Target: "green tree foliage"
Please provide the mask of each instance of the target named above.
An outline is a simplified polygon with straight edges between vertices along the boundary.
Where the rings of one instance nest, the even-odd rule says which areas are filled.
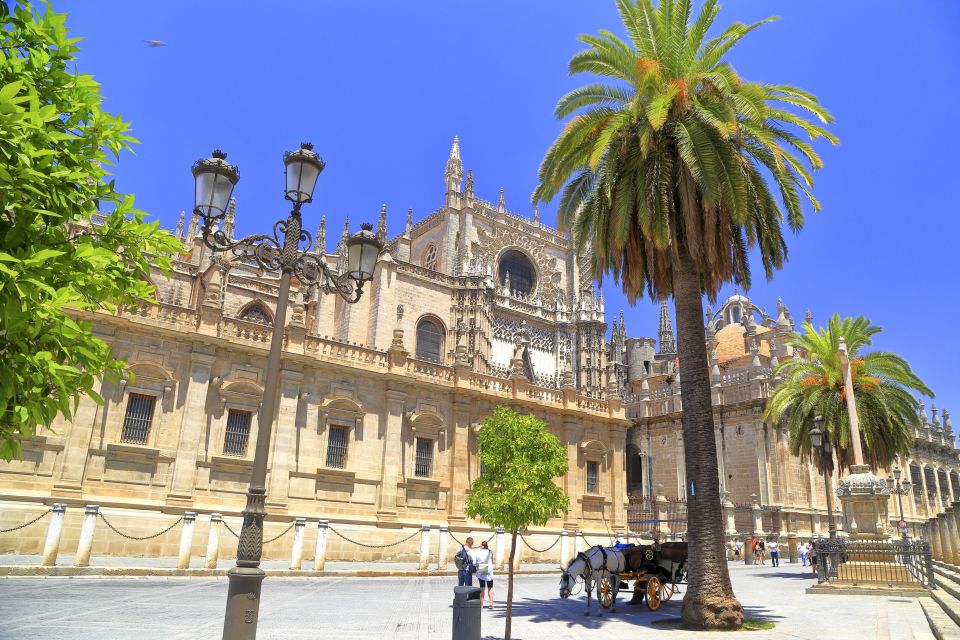
[[[580,38],[588,47],[571,58],[568,71],[600,78],[561,97],[555,112],[558,118],[572,117],[542,160],[534,201],[548,201],[559,195],[558,219],[562,228],[571,230],[578,248],[591,247],[594,272],[598,278],[609,272],[631,301],[646,293],[655,299],[674,298],[678,330],[685,464],[691,487],[689,507],[690,584],[682,605],[686,623],[711,628],[738,628],[744,614],[732,591],[722,546],[724,528],[718,495],[719,485],[703,319],[702,294],[714,299],[724,282],[751,284],[748,250],[756,249],[769,279],[788,257],[782,226],[799,231],[804,221],[801,203],[805,196],[816,210],[811,171],[823,165],[810,141],[821,137],[835,143],[837,139],[822,126],[833,121],[814,95],[793,86],[745,82],[724,57],[744,36],[767,20],[748,25],[735,23],[710,36],[719,8],[716,0],[705,0],[696,14],[689,0],[616,0],[627,40],[605,30]]]
[[[114,359],[107,344],[93,336],[90,324],[76,319],[80,313],[151,300],[154,289],[149,277],[151,259],[165,271],[170,265],[168,254],[178,249],[177,241],[133,206],[133,198],[117,192],[104,167],[135,140],[127,133],[130,125],[102,110],[99,86],[92,77],[73,70],[77,39],[68,38],[64,14],[56,14],[48,5],[42,13],[26,3],[12,7],[0,1],[0,237],[0,420],[0,458],[10,459],[19,455],[21,438],[33,435],[38,425],[49,426],[58,412],[70,418],[84,393],[102,402],[94,388],[98,377],[119,375],[124,364]]]
[[[512,543],[509,561],[506,628],[505,636],[507,640],[511,637],[514,563],[519,534],[530,525],[542,526],[550,519],[565,514],[570,501],[553,479],[566,475],[568,468],[566,453],[558,439],[548,431],[546,423],[532,415],[519,413],[509,407],[499,406],[483,420],[478,439],[479,460],[484,472],[474,480],[466,506],[468,516],[478,518],[492,526],[501,526],[512,535]]]
[[[910,427],[919,425],[919,403],[910,390],[930,396],[934,395],[902,357],[892,353],[877,351],[863,352],[882,329],[862,316],[841,319],[836,313],[825,327],[818,330],[808,323],[786,343],[798,350],[796,356],[779,364],[774,374],[786,378],[776,388],[767,405],[766,418],[774,422],[784,418],[789,422],[792,453],[805,459],[812,454],[809,435],[817,415],[823,416],[825,436],[833,446],[840,468],[847,468],[854,463],[842,366],[838,351],[840,336],[844,338],[849,353],[855,400],[865,461],[875,469],[888,467],[898,454],[908,454],[914,440]],[[833,460],[813,455],[814,464],[822,471],[833,473]]]

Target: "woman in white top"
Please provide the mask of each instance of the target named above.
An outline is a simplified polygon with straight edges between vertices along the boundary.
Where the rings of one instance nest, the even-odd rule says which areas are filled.
[[[475,560],[477,568],[477,577],[481,591],[480,596],[480,603],[481,609],[484,605],[484,598],[486,594],[489,604],[489,609],[493,610],[493,599],[494,595],[493,588],[493,580],[494,564],[493,553],[488,547],[488,543],[484,540],[475,552]]]

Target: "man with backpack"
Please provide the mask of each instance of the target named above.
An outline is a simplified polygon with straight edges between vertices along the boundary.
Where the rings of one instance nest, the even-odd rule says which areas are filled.
[[[475,553],[472,548],[474,541],[472,537],[467,537],[464,544],[454,557],[454,563],[458,571],[458,586],[472,586],[472,574],[476,572],[477,563],[476,562]]]

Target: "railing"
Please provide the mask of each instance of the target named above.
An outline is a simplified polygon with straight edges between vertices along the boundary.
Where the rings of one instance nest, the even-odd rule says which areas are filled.
[[[934,576],[929,543],[923,541],[911,540],[873,541],[853,541],[841,538],[831,539],[820,538],[816,544],[818,582],[853,585],[917,586],[925,588],[934,588]]]
[[[342,362],[357,363],[382,368],[387,368],[389,360],[387,352],[378,350],[367,346],[336,340],[325,336],[307,335],[304,345],[305,352],[325,360],[333,360]]]

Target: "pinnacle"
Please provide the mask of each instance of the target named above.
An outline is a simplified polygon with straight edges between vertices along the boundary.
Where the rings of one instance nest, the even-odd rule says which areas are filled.
[[[458,136],[455,136],[453,142],[451,150],[450,158],[460,160],[460,148]]]

